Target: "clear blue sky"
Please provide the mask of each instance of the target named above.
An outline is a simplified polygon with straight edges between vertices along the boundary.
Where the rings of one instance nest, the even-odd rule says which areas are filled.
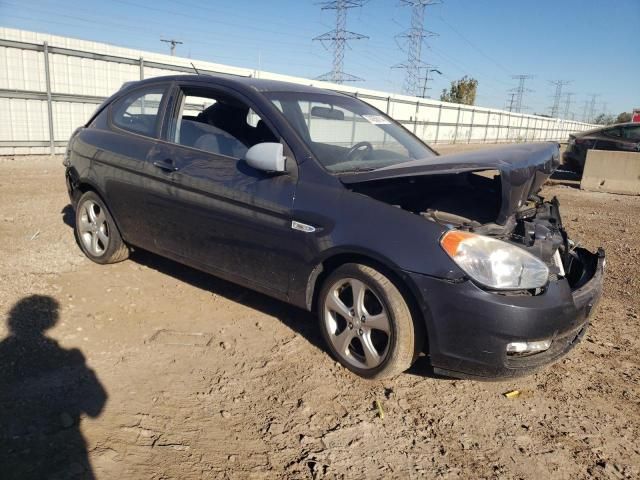
[[[430,48],[424,50],[423,59],[439,67],[443,75],[436,75],[428,95],[436,98],[449,82],[466,74],[479,80],[477,105],[504,108],[508,96],[507,91],[515,86],[512,74],[533,74],[537,76],[526,85],[534,91],[527,94],[524,101],[530,112],[549,113],[554,89],[547,81],[557,79],[572,80],[565,90],[574,93],[572,111],[581,120],[585,101],[591,93],[599,94],[596,110],[617,114],[640,106],[640,0],[444,0],[442,4],[429,7],[425,19],[425,27],[440,35],[428,40]],[[168,47],[159,38],[177,38],[185,43],[177,47],[177,55],[229,64],[312,78],[331,70],[331,56],[313,37],[334,28],[334,11],[323,11],[313,0],[218,0],[205,2],[193,0],[85,0],[81,2],[36,0],[0,0],[0,25],[73,37],[158,52],[168,52]],[[370,39],[353,42],[345,57],[345,71],[365,79],[363,87],[401,92],[404,71],[390,68],[406,59],[406,53],[399,48],[394,37],[409,26],[410,8],[400,6],[399,0],[371,0],[362,8],[348,10],[347,25],[349,30],[368,35]]]

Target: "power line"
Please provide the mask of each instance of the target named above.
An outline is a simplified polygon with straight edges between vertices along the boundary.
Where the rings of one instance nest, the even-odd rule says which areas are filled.
[[[434,67],[423,62],[422,57],[422,49],[425,38],[436,36],[436,33],[429,31],[424,28],[425,7],[443,3],[439,0],[401,0],[401,5],[412,7],[411,27],[396,38],[405,38],[408,44],[406,47],[407,53],[407,62],[396,66],[405,70],[405,79],[403,89],[404,93],[415,96],[418,95],[421,81],[421,71],[426,68],[425,80],[428,76],[428,70]]]
[[[170,54],[171,56],[175,56],[175,49],[176,45],[181,44],[184,42],[173,39],[160,39],[161,42],[164,42],[170,44]]]
[[[336,10],[336,28],[332,30],[314,38],[313,41],[320,41],[327,49],[327,42],[333,46],[333,66],[331,71],[320,76],[316,79],[334,82],[339,84],[350,81],[359,81],[364,80],[353,75],[344,72],[344,59],[345,49],[348,40],[357,40],[369,38],[367,36],[346,30],[346,17],[348,9],[362,7],[366,0],[336,0],[321,2],[322,10]]]
[[[26,7],[19,4],[12,4],[18,7],[41,14],[46,14],[46,20],[40,20],[43,22],[47,22],[54,16],[72,19],[79,21],[80,25],[58,22],[54,22],[62,25],[73,26],[84,26],[84,23],[103,26],[108,25],[114,28],[130,31],[140,27],[135,25],[119,22],[117,23],[105,21],[103,16],[98,19],[61,14],[59,12],[37,8]],[[204,37],[210,39],[209,41],[196,40],[192,38],[187,38],[188,43],[211,46],[215,46],[218,51],[230,41],[228,33],[218,34],[215,29],[210,28],[206,29],[194,27],[188,27],[189,33],[196,34],[201,33],[200,38]],[[166,24],[149,18],[145,18],[145,26],[155,25],[161,27],[156,29],[154,34],[147,28],[136,33],[137,37],[153,38],[157,39],[158,35],[162,35],[161,31],[167,29]],[[270,40],[270,44],[284,45],[288,50],[301,50],[302,45],[298,42],[291,41],[287,42],[279,40]],[[261,44],[239,35],[233,37],[233,43],[247,45],[251,47],[257,47]],[[26,18],[13,15],[11,17],[20,18]],[[35,17],[27,19],[38,21]],[[3,4],[9,4],[9,2],[3,2]],[[83,9],[77,8],[78,12]],[[309,51],[304,47],[305,52]],[[225,57],[228,58],[238,58],[236,57]]]
[[[223,21],[204,16],[200,14],[191,14],[185,13],[184,9],[180,10],[170,10],[150,5],[147,3],[137,3],[130,0],[112,0],[115,2],[135,7],[144,10],[145,18],[149,15],[149,10],[172,15],[174,17],[182,17],[208,23],[206,25],[215,24],[223,25],[237,29],[247,28],[247,23],[238,23]],[[273,35],[279,35],[281,36],[307,38],[302,35],[289,31],[278,30],[265,28],[262,26],[250,26],[252,31],[264,32]],[[210,26],[209,30],[210,34],[214,30]]]
[[[532,92],[532,90],[525,88],[525,84],[526,80],[534,78],[535,75],[521,74],[519,75],[512,75],[511,79],[512,78],[518,80],[518,86],[510,91],[515,93],[515,106],[511,108],[514,108],[517,113],[521,113],[523,108],[529,108],[523,106],[523,100],[525,92]]]
[[[552,107],[550,108],[552,117],[557,118],[559,114],[560,103],[562,96],[562,90],[563,86],[568,85],[572,81],[564,80],[557,80],[548,82],[556,87]]]
[[[500,63],[496,60],[488,55],[474,43],[457,30],[454,26],[444,19],[442,15],[439,15],[440,20],[446,25],[454,32],[463,40],[482,55],[501,69],[506,73],[509,74],[512,73]]]

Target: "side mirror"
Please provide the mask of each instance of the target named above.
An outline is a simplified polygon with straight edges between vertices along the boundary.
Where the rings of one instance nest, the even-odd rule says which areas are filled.
[[[251,147],[246,153],[243,159],[252,167],[259,170],[269,172],[285,172],[286,158],[283,153],[283,145],[279,143],[266,142],[262,143],[259,143]]]

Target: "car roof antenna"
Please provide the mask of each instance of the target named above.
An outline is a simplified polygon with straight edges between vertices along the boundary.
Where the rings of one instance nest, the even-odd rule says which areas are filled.
[[[191,66],[192,66],[197,75],[201,75],[201,73],[199,71],[195,66],[193,62],[191,62]]]

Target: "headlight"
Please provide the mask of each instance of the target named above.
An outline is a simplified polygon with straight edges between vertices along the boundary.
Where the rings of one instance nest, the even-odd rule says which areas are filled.
[[[541,287],[547,283],[549,274],[548,267],[538,258],[518,247],[493,238],[464,231],[450,230],[444,234],[440,241],[442,247],[461,269],[477,282],[489,288],[502,289],[529,289]]]

